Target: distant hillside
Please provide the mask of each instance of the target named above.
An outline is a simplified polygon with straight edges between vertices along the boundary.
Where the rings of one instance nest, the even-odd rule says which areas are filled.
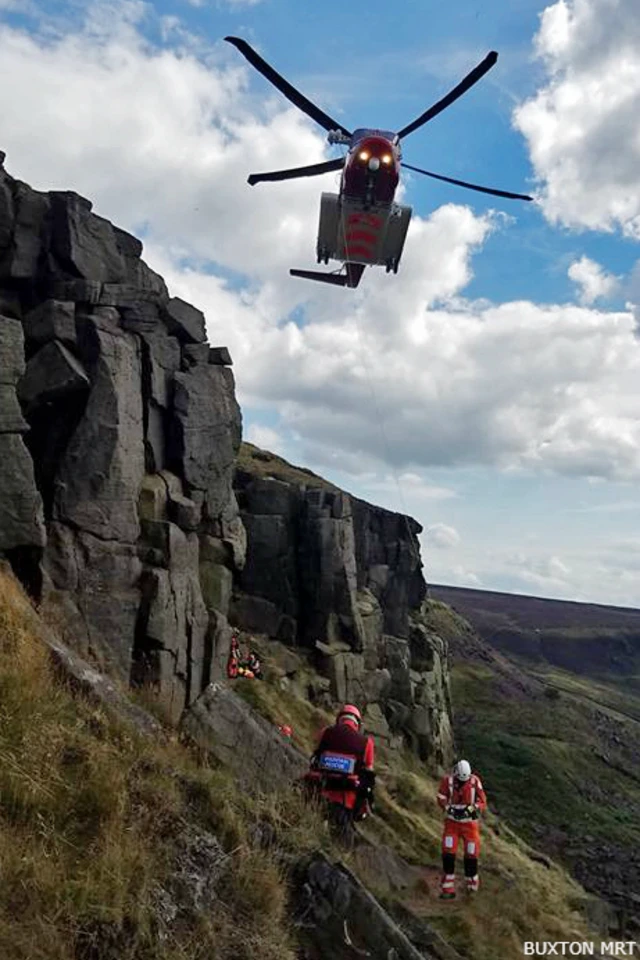
[[[628,932],[640,930],[640,915],[632,891],[640,889],[639,825],[640,821],[640,610],[568,602],[434,585],[430,586],[431,603],[440,609],[440,620],[450,622],[448,630],[439,622],[439,632],[449,640],[455,737],[459,747],[481,771],[493,807],[529,839],[569,867],[575,877],[590,890],[609,900]]]
[[[436,585],[430,585],[430,595],[445,602],[471,622],[482,638],[500,650],[542,664],[547,663],[576,673],[597,676],[626,677],[634,684],[640,671],[640,609],[554,600],[488,591]]]

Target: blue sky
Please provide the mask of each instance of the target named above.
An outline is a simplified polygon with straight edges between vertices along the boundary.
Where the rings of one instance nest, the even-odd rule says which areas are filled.
[[[0,141],[10,173],[41,189],[73,189],[93,199],[95,211],[144,237],[146,261],[165,276],[172,291],[205,310],[210,341],[231,347],[246,437],[317,471],[368,500],[412,513],[420,522],[427,580],[630,606],[640,603],[640,423],[637,410],[640,361],[636,325],[640,286],[640,144],[634,134],[640,109],[640,29],[634,0],[533,0],[441,3],[407,0],[400,7],[381,2],[302,4],[297,0],[139,2],[135,0],[0,1]],[[402,201],[413,206],[413,221],[398,276],[368,271],[358,292],[314,288],[288,277],[289,266],[313,267],[320,192],[335,189],[335,176],[249,188],[247,173],[320,161],[335,154],[316,125],[295,110],[221,38],[241,35],[296,86],[347,126],[402,127],[443,95],[494,48],[499,62],[473,90],[402,144],[406,161],[458,178],[537,195],[535,205],[499,200],[406,174]]]

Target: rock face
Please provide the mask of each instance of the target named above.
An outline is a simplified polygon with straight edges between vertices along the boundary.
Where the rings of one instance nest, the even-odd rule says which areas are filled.
[[[446,643],[423,624],[422,607],[426,594],[417,536],[421,528],[413,519],[370,505],[312,477],[307,483],[302,473],[274,457],[269,471],[269,455],[246,444],[235,481],[236,495],[247,537],[246,562],[238,574],[230,608],[230,619],[236,625],[313,651],[318,669],[329,678],[332,700],[354,702],[365,710],[367,729],[395,746],[407,740],[423,758],[440,767],[451,761],[452,735]]]
[[[72,192],[36,192],[0,167],[0,506],[0,549],[79,654],[122,681],[155,686],[170,718],[176,723],[212,682],[223,677],[230,644],[230,623],[311,651],[328,687],[317,688],[318,699],[357,702],[365,711],[368,730],[395,746],[407,739],[423,757],[441,766],[450,760],[451,740],[446,647],[420,620],[425,594],[415,520],[365,504],[299,470],[303,483],[236,468],[242,425],[228,349],[207,344],[203,312],[169,293],[163,280],[143,262],[141,242],[95,214],[89,201]]]
[[[322,854],[316,854],[299,868],[295,886],[297,893],[297,922],[305,927],[305,940],[301,954],[304,960],[320,960],[328,956],[341,960],[347,960],[358,955],[371,957],[375,960],[422,960],[440,957],[440,953],[434,950],[418,951],[405,934],[371,894],[347,868],[340,864],[333,864]]]
[[[275,727],[253,709],[233,691],[218,681],[211,684],[184,716],[181,728],[203,749],[212,752],[218,761],[231,768],[239,782],[247,789],[269,791],[275,788],[288,789],[293,781],[303,776],[308,769],[308,758],[282,737]]]
[[[0,550],[76,649],[97,666],[126,681],[154,684],[171,718],[176,721],[226,663],[230,633],[226,615],[233,571],[243,563],[245,539],[232,487],[233,465],[242,432],[228,350],[207,345],[204,314],[186,302],[170,297],[163,280],[142,261],[142,243],[92,212],[92,203],[72,192],[38,192],[9,176],[0,163]]]

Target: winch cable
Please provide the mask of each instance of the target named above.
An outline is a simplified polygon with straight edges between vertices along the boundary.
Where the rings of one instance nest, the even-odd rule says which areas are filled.
[[[421,569],[422,563],[417,536],[412,530],[409,521],[409,517],[401,484],[390,453],[390,448],[383,418],[375,389],[373,376],[367,361],[367,349],[360,329],[356,308],[353,321],[358,343],[360,355],[364,366],[367,383],[371,394],[382,439],[386,460],[390,467],[398,492],[401,508],[401,513],[407,530],[409,545],[415,561],[417,569]],[[344,207],[341,196],[338,201],[340,205],[340,218],[345,256],[348,261],[348,255],[346,225]]]

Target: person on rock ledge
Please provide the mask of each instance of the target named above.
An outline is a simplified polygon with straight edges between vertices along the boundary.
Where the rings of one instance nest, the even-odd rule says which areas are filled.
[[[443,870],[440,895],[442,899],[452,899],[456,897],[455,884],[455,862],[457,849],[460,841],[464,844],[464,868],[467,892],[474,893],[479,889],[478,863],[480,848],[480,813],[486,809],[487,804],[486,797],[480,777],[473,772],[467,760],[461,759],[455,765],[451,774],[444,776],[440,783],[437,799],[439,806],[446,811],[442,841],[442,862]]]

